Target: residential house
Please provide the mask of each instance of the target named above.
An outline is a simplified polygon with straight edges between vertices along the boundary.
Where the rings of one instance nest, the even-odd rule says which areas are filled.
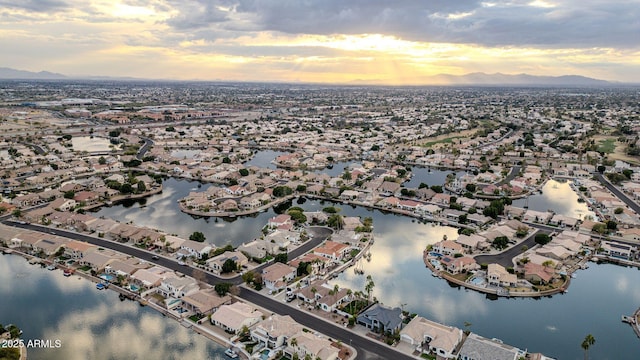
[[[502,343],[501,341],[488,339],[475,334],[476,333],[470,333],[467,337],[458,353],[458,359],[463,360],[481,360],[485,359],[498,360],[518,360],[523,355],[519,349]]]
[[[517,277],[515,274],[511,274],[501,265],[493,263],[488,264],[487,272],[487,276],[489,285],[509,287],[516,286],[517,282]]]
[[[462,254],[464,252],[464,248],[459,244],[454,241],[448,240],[443,240],[438,242],[433,245],[433,251],[441,254],[446,255],[452,256],[458,253]]]
[[[537,264],[531,262],[527,262],[524,266],[523,273],[525,280],[526,280],[534,284],[548,284],[553,279],[555,272],[554,268],[547,267]]]
[[[336,242],[328,240],[321,246],[314,249],[313,253],[327,258],[336,262],[342,261],[345,257],[349,250],[349,246]]]
[[[241,332],[244,327],[250,327],[262,320],[263,314],[252,306],[242,302],[238,302],[227,305],[222,305],[216,312],[212,314],[211,319],[212,324],[221,328],[229,333],[237,334]]]
[[[273,314],[267,319],[257,324],[251,331],[251,337],[253,341],[263,344],[267,349],[275,349],[286,344],[289,339],[296,334],[302,331],[303,326],[294,321],[289,315],[282,316],[284,315]]]
[[[400,329],[402,325],[402,311],[399,307],[393,308],[387,307],[377,303],[375,303],[357,316],[357,324],[364,326],[368,329],[375,331],[393,332]]]
[[[296,277],[297,269],[288,265],[279,262],[275,262],[262,270],[262,274],[263,284],[266,288],[272,291],[277,291],[281,290],[285,288],[288,282],[292,281]]]
[[[97,249],[96,246],[85,242],[74,240],[69,240],[65,245],[65,255],[73,259],[77,259],[82,258],[86,254]]]
[[[208,315],[216,311],[223,305],[230,304],[232,300],[230,296],[227,295],[223,296],[219,296],[214,289],[203,289],[205,290],[200,290],[185,296],[181,299],[183,307],[188,310],[201,315]]]
[[[626,259],[630,259],[632,252],[634,249],[632,246],[625,244],[611,242],[607,241],[603,241],[601,244],[602,251],[600,252],[605,255],[620,258]]]
[[[160,286],[156,290],[158,293],[167,298],[171,297],[174,298],[181,298],[185,296],[196,292],[200,290],[196,280],[192,278],[188,277],[178,277],[174,278],[173,277],[162,280]]]
[[[209,243],[205,242],[199,242],[191,240],[185,240],[180,245],[180,249],[186,251],[187,256],[193,256],[199,259],[201,259],[203,255],[207,254],[214,249],[214,246]]]
[[[340,350],[330,341],[317,335],[305,331],[301,331],[292,336],[288,346],[284,350],[284,355],[290,359],[293,359],[296,353],[299,359],[307,358],[325,360],[335,360],[339,359],[338,355]]]
[[[459,257],[455,257],[445,256],[440,260],[446,271],[452,274],[458,274],[477,269],[480,267],[473,258],[465,256]]]
[[[418,351],[427,353],[431,352],[435,354],[440,358],[451,359],[456,359],[454,352],[462,340],[463,336],[463,331],[457,328],[443,325],[429,320],[419,316],[415,316],[400,332],[400,340],[416,347]]]
[[[242,252],[238,251],[227,251],[210,259],[206,260],[206,266],[212,271],[218,274],[222,273],[223,266],[226,261],[231,260],[235,262],[238,268],[248,265],[248,259]]]

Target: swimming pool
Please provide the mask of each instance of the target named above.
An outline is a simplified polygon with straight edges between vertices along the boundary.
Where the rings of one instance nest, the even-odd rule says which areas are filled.
[[[110,274],[102,273],[104,274],[100,274],[99,277],[104,280],[111,282],[115,279],[115,276]]]
[[[472,284],[478,286],[484,286],[485,284],[485,280],[484,278],[474,277],[470,280],[471,285]]]
[[[265,360],[269,359],[270,350],[266,349],[264,350],[263,350],[260,356],[260,358],[261,360]]]
[[[129,289],[133,292],[137,292],[141,289],[138,286],[130,284],[129,287]]]

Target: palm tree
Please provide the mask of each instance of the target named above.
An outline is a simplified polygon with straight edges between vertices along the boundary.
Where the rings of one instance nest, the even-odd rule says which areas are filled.
[[[350,301],[349,306],[349,312],[351,315],[352,311],[353,303],[354,302],[351,296],[352,296],[353,292],[351,289],[347,289],[347,296],[348,296]]]
[[[585,360],[588,360],[588,351],[591,346],[595,344],[595,339],[593,335],[592,334],[588,334],[583,341],[581,345],[582,348],[585,352],[585,357],[584,355]]]

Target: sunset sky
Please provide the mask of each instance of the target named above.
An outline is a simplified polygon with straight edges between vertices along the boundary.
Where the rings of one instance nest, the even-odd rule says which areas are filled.
[[[0,0],[0,66],[32,71],[46,70],[73,76],[93,75],[188,80],[285,81],[340,83],[428,84],[430,75],[442,74],[460,75],[475,72],[558,76],[572,74],[608,80],[640,83],[640,0],[513,0],[507,1],[435,0],[92,0]]]

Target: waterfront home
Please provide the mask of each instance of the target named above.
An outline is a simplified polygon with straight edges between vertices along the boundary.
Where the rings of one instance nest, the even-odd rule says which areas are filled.
[[[297,354],[300,359],[309,357],[313,359],[330,360],[335,360],[339,359],[339,353],[340,349],[335,346],[332,342],[326,339],[308,332],[300,331],[292,336],[290,341],[288,341],[288,345],[283,351],[286,358],[294,359],[294,354]]]
[[[220,274],[222,270],[224,264],[227,260],[231,260],[235,262],[238,268],[248,265],[248,259],[242,252],[238,251],[227,251],[206,261],[206,265],[209,269],[215,273]]]
[[[433,245],[433,251],[443,255],[447,255],[452,256],[456,254],[461,253],[460,254],[464,252],[464,248],[459,244],[454,241],[448,240],[443,240],[438,242]]]
[[[107,250],[102,250],[98,249],[97,251],[90,252],[86,254],[80,259],[78,259],[78,264],[82,266],[87,266],[91,267],[91,270],[99,273],[104,270],[107,265],[116,260],[126,258],[126,256],[122,254],[113,251]]]
[[[572,228],[576,227],[579,221],[579,219],[559,214],[554,214],[552,218],[549,221],[549,225]]]
[[[348,252],[350,247],[344,244],[328,240],[322,245],[314,249],[313,253],[327,258],[335,262],[339,262],[343,260]]]
[[[253,341],[263,344],[267,349],[275,349],[286,344],[289,339],[296,334],[302,331],[303,327],[292,319],[289,315],[282,316],[284,315],[273,314],[267,319],[257,324],[251,331],[251,337]]]
[[[462,330],[434,322],[419,316],[415,316],[400,332],[400,340],[416,347],[416,351],[428,353],[431,352],[442,358],[449,359],[455,359],[454,351],[462,340],[463,336]]]
[[[156,287],[160,285],[163,280],[170,278],[175,278],[179,276],[174,272],[164,268],[158,266],[154,266],[154,267],[146,269],[140,269],[135,272],[131,277],[131,281],[136,284],[147,288]]]
[[[244,327],[250,327],[262,320],[263,314],[252,306],[242,302],[237,302],[232,304],[220,306],[218,310],[212,314],[210,320],[212,324],[221,328],[229,333],[237,334],[241,332]]]
[[[264,241],[272,244],[270,251],[274,254],[278,248],[285,248],[289,246],[293,242],[298,242],[300,239],[300,233],[298,232],[287,230],[276,230],[266,235]]]
[[[269,219],[267,223],[267,226],[271,228],[275,228],[290,229],[293,225],[293,220],[292,220],[290,215],[286,214],[281,214],[276,216]]]
[[[33,231],[27,231],[15,235],[11,240],[10,245],[12,247],[16,247],[28,249],[32,249],[35,244],[46,236],[42,233]]]
[[[484,249],[490,246],[486,239],[482,236],[474,234],[467,235],[462,234],[454,241],[462,246],[462,247],[466,252],[471,253],[479,249]]]
[[[196,314],[203,315],[208,315],[218,310],[223,305],[230,304],[232,300],[230,296],[226,295],[222,296],[222,297],[217,294],[214,289],[203,289],[187,295],[181,298],[182,306],[186,309]]]
[[[349,294],[349,290],[344,288],[338,288],[338,291],[336,293],[335,288],[328,291],[328,292],[317,300],[316,303],[323,311],[329,312],[333,312],[338,309],[341,304],[349,302],[351,298]]]
[[[353,231],[357,228],[363,226],[363,225],[359,217],[348,217],[346,216],[342,218],[343,222],[343,224],[342,229],[346,231]]]
[[[78,259],[84,257],[84,255],[97,249],[97,246],[85,242],[74,240],[69,240],[65,245],[65,255],[69,257],[74,259]]]
[[[498,286],[511,287],[516,286],[517,282],[517,277],[515,274],[511,274],[501,265],[493,263],[488,264],[487,272],[487,276],[489,285]]]
[[[319,255],[311,253],[308,253],[304,255],[293,260],[289,262],[289,265],[294,267],[297,269],[300,263],[303,262],[307,263],[310,267],[310,275],[323,275],[325,272],[326,265],[329,259]]]
[[[262,270],[262,275],[263,285],[268,289],[272,291],[277,291],[281,290],[285,288],[288,282],[292,281],[296,277],[297,269],[288,265],[278,262],[277,262],[270,265]]]
[[[192,278],[188,277],[169,277],[161,281],[160,286],[156,288],[156,292],[160,294],[166,298],[170,297],[177,298],[181,298],[185,296],[196,292],[200,290],[196,280]]]
[[[207,254],[214,249],[214,246],[209,243],[205,242],[199,242],[191,240],[184,240],[180,245],[180,249],[185,251],[187,256],[192,256],[201,259],[203,255]]]
[[[611,242],[607,241],[603,241],[601,244],[601,253],[605,255],[625,259],[630,259],[631,255],[635,248],[629,245],[625,244]]]
[[[527,262],[523,268],[523,275],[524,279],[534,284],[546,284],[550,283],[553,278],[555,274],[555,270],[553,268],[547,267],[537,264],[531,262]]]
[[[104,270],[106,274],[113,274],[117,276],[121,276],[125,278],[125,279],[129,279],[137,270],[147,268],[149,267],[149,264],[140,260],[136,258],[130,258],[121,260],[119,259],[112,262],[107,265]]]
[[[431,216],[431,217],[439,215],[442,211],[443,209],[439,206],[431,204],[421,204],[416,207],[415,212],[420,215],[427,216]]]
[[[529,209],[525,213],[522,219],[523,221],[528,222],[532,222],[545,224],[549,222],[553,215],[553,213],[549,212],[545,212],[537,211]]]
[[[244,243],[237,247],[237,251],[241,252],[252,258],[257,259],[261,259],[265,257],[267,253],[266,242],[258,239],[254,239],[254,240],[248,243]]]
[[[480,336],[474,333],[470,333],[466,338],[458,354],[458,359],[463,360],[478,360],[482,359],[501,360],[517,360],[524,355],[520,350],[512,346],[504,344],[500,341],[496,340],[491,340]]]
[[[61,198],[57,198],[48,205],[48,207],[62,211],[69,211],[73,209],[76,205],[76,201],[72,199]]]
[[[68,240],[65,238],[54,236],[46,236],[46,237],[37,242],[33,246],[33,251],[37,253],[41,252],[47,256],[51,256],[55,254],[64,247]]]
[[[465,256],[460,257],[456,257],[444,256],[440,261],[448,273],[457,274],[477,269],[480,267],[473,258]]]
[[[402,311],[399,307],[393,308],[387,307],[378,303],[375,303],[357,316],[357,324],[364,326],[368,329],[374,331],[379,332],[381,331],[393,333],[395,331],[400,329],[402,325]]]
[[[551,242],[535,250],[536,254],[556,260],[561,262],[565,260],[573,255],[573,253],[565,248],[565,247],[554,245]]]

